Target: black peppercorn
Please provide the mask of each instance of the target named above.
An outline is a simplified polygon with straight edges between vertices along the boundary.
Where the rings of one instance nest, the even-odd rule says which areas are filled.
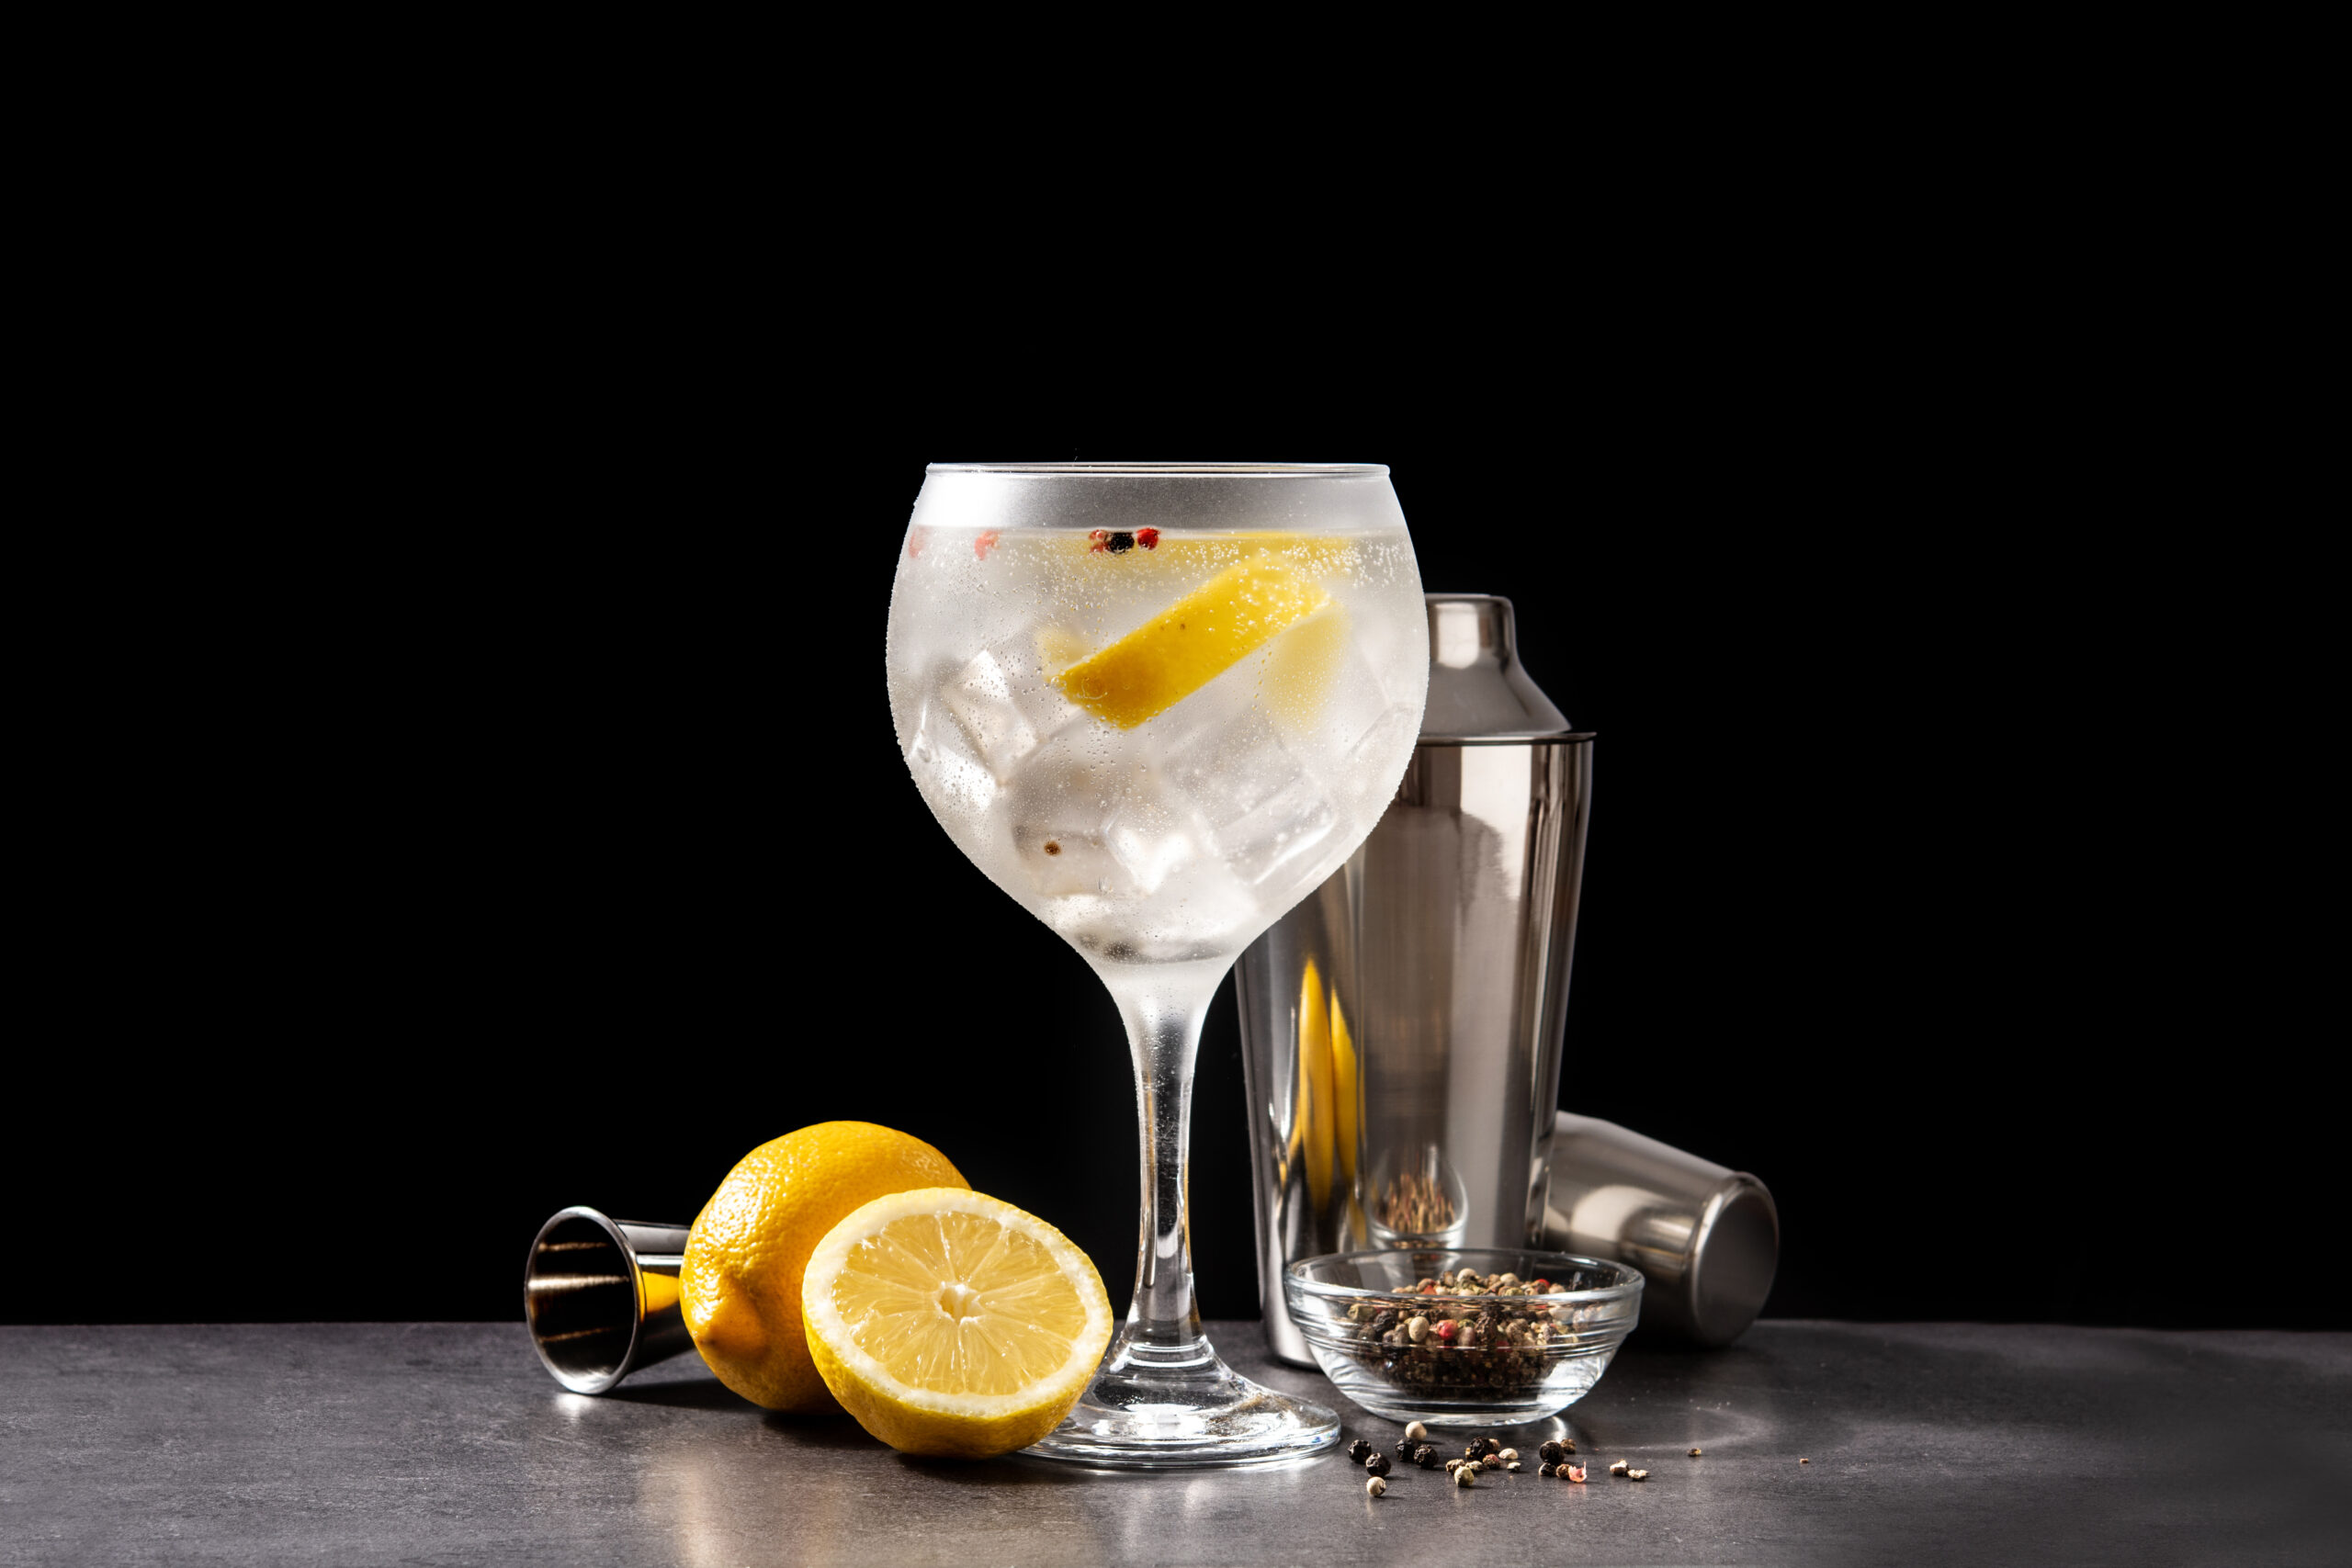
[[[1481,1456],[1499,1453],[1501,1445],[1497,1438],[1489,1436],[1478,1440],[1477,1451]]]
[[[1122,531],[1111,533],[1105,542],[1105,547],[1110,553],[1115,554],[1124,553],[1134,547],[1135,536],[1130,533]]]
[[[1349,1448],[1348,1454],[1351,1461],[1360,1465],[1370,1457],[1374,1450],[1371,1444],[1366,1439],[1359,1438]]]
[[[1422,1444],[1415,1451],[1414,1461],[1418,1466],[1426,1470],[1432,1470],[1439,1467],[1441,1461],[1435,1445]]]
[[[1539,1449],[1539,1456],[1547,1464],[1556,1464],[1565,1455],[1566,1451],[1557,1440],[1545,1440]]]
[[[1390,1473],[1391,1464],[1387,1456],[1374,1451],[1363,1462],[1363,1468],[1372,1474],[1385,1476]]]

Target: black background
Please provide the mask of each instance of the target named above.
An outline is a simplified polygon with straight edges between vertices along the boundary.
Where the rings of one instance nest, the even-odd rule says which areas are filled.
[[[412,301],[315,342],[287,332],[232,382],[164,389],[197,412],[138,457],[137,499],[201,498],[168,527],[86,523],[88,618],[27,766],[40,787],[7,1180],[33,1253],[0,1310],[8,1321],[516,1318],[525,1247],[556,1207],[688,1221],[735,1159],[765,1138],[827,1118],[875,1120],[935,1143],[978,1187],[1046,1216],[1090,1250],[1117,1299],[1132,1279],[1136,1163],[1128,1061],[1110,1003],[1077,955],[980,877],[929,818],[896,751],[882,688],[882,630],[897,547],[926,460],[1243,458],[1388,463],[1429,588],[1511,595],[1528,668],[1575,722],[1600,738],[1561,1101],[1762,1176],[1784,1219],[1773,1314],[2343,1327],[2307,1276],[2331,1162],[2319,1096],[2278,1068],[2282,1031],[2233,955],[2264,910],[2212,898],[2201,738],[2144,716],[2181,670],[2147,613],[2152,551],[2061,429],[2045,365],[2007,367],[1987,322],[1682,292],[1679,279],[1593,304],[1350,319],[1299,282],[1241,325],[991,320],[970,300],[804,299],[745,323],[692,289],[600,323],[594,289],[470,298],[450,321]],[[1238,1043],[1228,987],[1204,1037],[1194,1127],[1194,1239],[1205,1313],[1246,1317],[1255,1305]]]

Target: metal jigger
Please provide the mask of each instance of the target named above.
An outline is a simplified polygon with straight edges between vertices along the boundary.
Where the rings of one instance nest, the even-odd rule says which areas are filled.
[[[693,1346],[681,1312],[679,1277],[690,1226],[612,1220],[594,1208],[575,1206],[559,1211],[542,1226],[529,1254],[525,1278],[526,1322],[536,1348],[550,1373],[567,1389],[590,1395],[608,1392],[630,1372],[679,1354]]]
[[[1544,1247],[1622,1262],[1642,1270],[1646,1282],[1642,1305],[1643,1325],[1710,1348],[1727,1345],[1747,1328],[1766,1301],[1776,1272],[1779,1238],[1777,1207],[1763,1182],[1608,1122],[1558,1111],[1549,1160],[1551,1185],[1543,1238]]]

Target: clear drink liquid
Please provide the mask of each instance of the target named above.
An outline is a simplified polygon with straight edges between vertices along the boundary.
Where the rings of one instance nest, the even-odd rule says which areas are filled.
[[[1428,680],[1427,617],[1410,543],[1402,526],[1347,530],[989,528],[925,521],[921,513],[901,547],[890,612],[886,671],[896,736],[921,793],[952,839],[994,882],[1100,965],[1228,959],[1347,858],[1387,806],[1413,746]],[[1109,668],[1108,682],[1140,670],[1182,694],[1168,702],[1102,695],[1090,671]]]

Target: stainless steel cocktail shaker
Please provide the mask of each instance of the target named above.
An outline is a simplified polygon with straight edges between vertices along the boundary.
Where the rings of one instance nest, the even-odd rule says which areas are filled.
[[[1351,861],[1246,951],[1237,968],[1250,1117],[1261,1303],[1272,1351],[1291,1362],[1315,1364],[1283,1304],[1282,1277],[1287,1261],[1329,1252],[1385,1246],[1522,1247],[1539,1243],[1546,1209],[1549,1156],[1589,789],[1592,735],[1576,731],[1517,663],[1510,601],[1487,595],[1429,595],[1431,671],[1420,739],[1392,806]]]

